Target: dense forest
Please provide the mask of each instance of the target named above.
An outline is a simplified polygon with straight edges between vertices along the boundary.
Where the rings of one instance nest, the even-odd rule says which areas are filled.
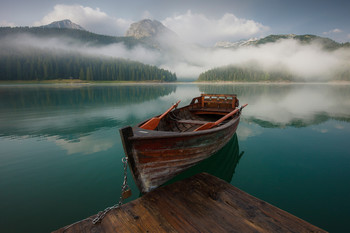
[[[226,66],[212,69],[200,74],[197,81],[227,81],[246,82],[269,81],[294,81],[298,78],[287,72],[277,71],[269,72],[256,68],[251,65],[243,66],[238,66],[232,65],[230,66]]]
[[[137,62],[124,59],[104,57],[96,57],[73,53],[58,51],[47,52],[38,50],[23,51],[21,52],[2,49],[2,53],[0,57],[0,80],[36,80],[40,81],[45,80],[68,79],[77,79],[91,81],[157,81],[172,82],[177,80],[176,75],[166,70],[157,68],[156,66],[147,65]]]
[[[163,69],[160,69],[154,66],[147,65],[137,62],[122,59],[95,57],[90,57],[74,54],[62,54],[36,53],[24,56],[14,55],[0,55],[0,80],[39,80],[72,79],[76,79],[92,81],[160,81],[171,82],[177,79],[175,74]]]
[[[212,69],[200,74],[197,80],[198,82],[208,81],[212,82],[219,81],[248,82],[303,82],[306,80],[304,78],[294,75],[286,70],[281,69],[278,71],[266,71],[261,68],[257,65],[251,64],[239,66],[234,65],[226,66]],[[350,68],[344,67],[333,74],[334,75],[326,80],[330,81],[350,81]],[[307,80],[311,82],[313,81],[317,82],[321,79],[309,77]]]

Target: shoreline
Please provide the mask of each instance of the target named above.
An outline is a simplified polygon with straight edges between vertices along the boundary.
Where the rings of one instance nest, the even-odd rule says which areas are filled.
[[[318,82],[301,82],[279,81],[273,82],[269,81],[253,82],[244,82],[226,81],[221,81],[205,82],[201,82],[195,81],[191,83],[202,84],[215,84],[219,85],[228,84],[267,84],[265,85],[274,84],[284,85],[295,84],[350,84],[350,81],[336,81]]]
[[[276,82],[265,81],[257,82],[246,82],[224,81],[203,82],[193,81],[188,82],[184,81],[171,82],[149,81],[95,81],[91,81],[72,79],[74,80],[68,79],[58,79],[56,80],[46,80],[42,81],[34,80],[5,80],[7,81],[0,80],[0,85],[20,85],[43,84],[62,84],[73,85],[77,84],[82,85],[105,84],[158,84],[188,84],[211,85],[217,85],[232,84],[243,85],[241,84],[248,85],[250,84],[255,85],[259,84],[262,85],[276,85],[276,84],[280,85],[301,84],[307,85],[312,84],[321,84],[344,85],[350,85],[350,81],[339,81],[317,82],[280,82],[282,81]]]
[[[0,80],[0,85],[17,85],[46,84],[77,84],[81,85],[102,84],[165,84],[178,83],[176,82],[170,82],[150,81],[139,81],[141,82],[133,81],[91,81],[72,79],[74,80],[68,79],[57,79],[55,80],[45,80],[41,81],[35,80]]]

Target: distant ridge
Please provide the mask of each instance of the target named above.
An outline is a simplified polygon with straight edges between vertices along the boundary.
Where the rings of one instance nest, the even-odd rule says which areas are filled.
[[[143,42],[131,37],[119,37],[103,35],[93,33],[85,30],[68,28],[46,27],[47,26],[31,27],[0,27],[0,39],[8,37],[15,37],[22,36],[23,34],[43,39],[52,38],[60,39],[61,38],[69,38],[73,39],[76,43],[80,44],[85,44],[89,46],[97,46],[108,45],[116,43],[123,43],[126,47],[130,48],[138,45],[142,45],[146,47],[148,46]]]
[[[70,20],[68,19],[64,19],[66,20],[57,21],[50,23],[51,24],[40,26],[43,28],[58,28],[71,29],[84,30],[85,32],[85,29],[79,25],[74,23]]]
[[[317,42],[317,43],[321,44],[324,49],[331,50],[337,49],[343,47],[349,47],[349,42],[345,43],[339,43],[331,39],[314,35],[308,34],[304,35],[286,34],[283,34],[279,35],[270,35],[266,37],[260,39],[254,38],[247,40],[242,40],[237,42],[221,41],[216,43],[215,46],[217,48],[235,49],[235,48],[251,46],[256,46],[269,43],[275,43],[282,40],[291,39],[301,42],[303,44],[309,44],[313,42]]]

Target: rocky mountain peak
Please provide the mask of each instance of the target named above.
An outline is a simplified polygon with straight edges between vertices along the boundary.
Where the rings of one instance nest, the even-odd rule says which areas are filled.
[[[167,35],[174,34],[175,36],[175,33],[166,27],[160,22],[156,20],[146,19],[145,19],[138,22],[131,24],[131,25],[124,36],[130,37],[134,37],[138,39],[151,37],[153,38],[160,35]]]
[[[41,26],[44,28],[65,28],[72,29],[85,30],[84,28],[79,25],[74,23],[70,20],[68,19],[64,19],[66,20],[56,21],[51,23],[47,25]]]

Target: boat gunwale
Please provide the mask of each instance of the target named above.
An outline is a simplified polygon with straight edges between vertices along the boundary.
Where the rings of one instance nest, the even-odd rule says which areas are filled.
[[[143,129],[138,126],[131,127],[133,131],[134,135],[128,138],[130,140],[138,140],[151,139],[168,138],[181,137],[198,136],[207,134],[214,133],[217,131],[219,131],[229,127],[234,124],[235,124],[236,121],[240,119],[240,113],[239,113],[229,121],[217,127],[209,129],[197,131],[187,132],[179,132],[163,131],[147,130]],[[144,134],[137,133],[141,131],[148,132]],[[135,135],[136,131],[137,135]],[[141,124],[138,125],[142,125],[142,122]]]

